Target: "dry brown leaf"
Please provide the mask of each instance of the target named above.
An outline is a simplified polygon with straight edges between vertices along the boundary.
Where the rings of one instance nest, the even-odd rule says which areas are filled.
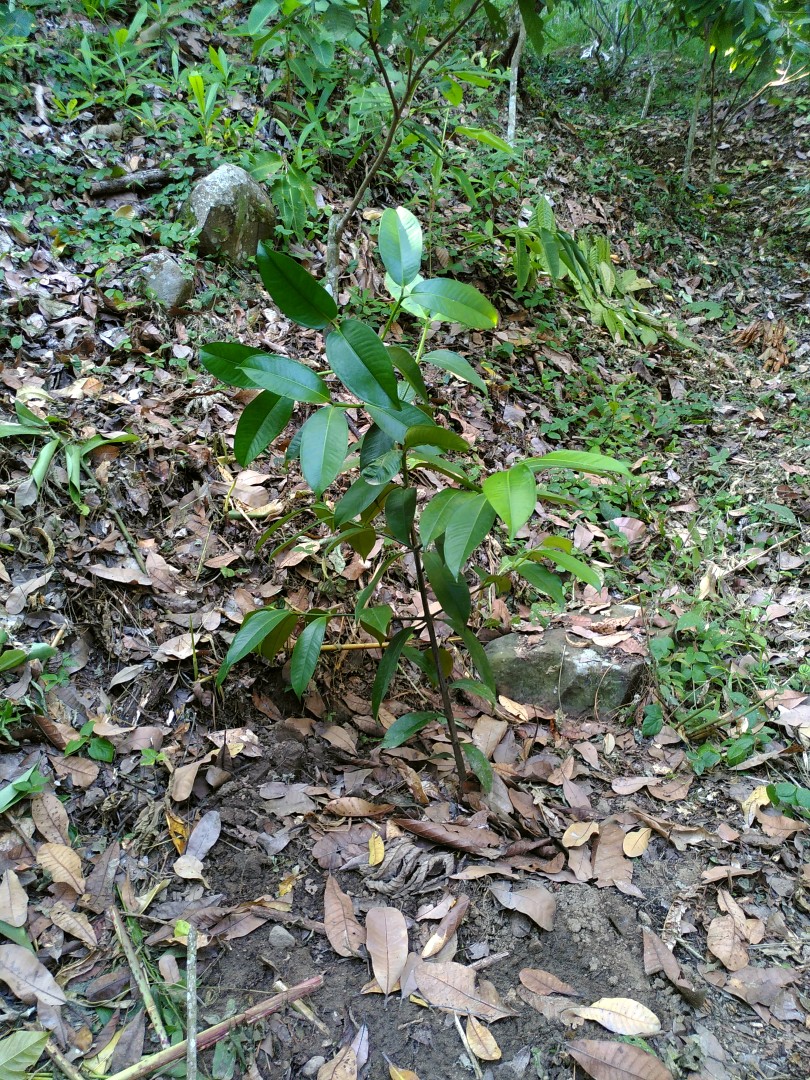
[[[357,1080],[358,1071],[357,1056],[351,1045],[345,1045],[334,1058],[322,1065],[317,1074],[317,1080]]]
[[[330,800],[323,806],[323,812],[342,817],[368,817],[381,816],[390,812],[394,807],[388,804],[375,804],[360,797],[343,797]]]
[[[324,923],[327,937],[334,950],[340,955],[345,957],[361,955],[361,950],[366,938],[365,930],[356,919],[350,897],[342,891],[336,880],[330,873],[327,877],[324,898]]]
[[[178,857],[175,861],[172,868],[174,873],[179,877],[185,880],[194,880],[205,881],[203,874],[203,864],[201,859],[185,854]]]
[[[564,1015],[570,1007],[569,1003],[564,997],[557,995],[543,995],[535,993],[524,986],[518,986],[517,993],[520,998],[538,1012],[547,1020],[552,1023],[567,1024]],[[582,1021],[576,1020],[578,1026]]]
[[[625,858],[623,853],[624,831],[617,822],[609,819],[602,823],[600,835],[593,857],[593,871],[598,888],[622,882],[629,883],[632,878],[632,864]]]
[[[655,1056],[631,1044],[601,1040],[582,1039],[571,1042],[567,1047],[568,1052],[593,1080],[672,1080],[672,1074]]]
[[[419,993],[432,1005],[473,1016],[492,1022],[515,1014],[498,1000],[489,986],[483,990],[476,987],[476,974],[474,970],[454,962],[434,963],[419,960],[414,966],[413,972]]]
[[[495,857],[500,854],[501,837],[489,828],[478,828],[466,826],[408,819],[393,819],[393,824],[399,827],[434,843],[484,857]]]
[[[20,882],[16,872],[12,869],[6,870],[0,883],[0,920],[10,925],[18,928],[24,926],[27,920],[28,912],[28,897]]]
[[[599,826],[598,822],[592,821],[588,822],[582,821],[578,821],[572,823],[565,831],[562,837],[563,846],[569,849],[581,847],[594,835],[599,834]]]
[[[137,567],[108,567],[103,564],[93,564],[86,568],[89,573],[95,576],[118,584],[129,585],[152,586],[152,579]]]
[[[184,854],[202,861],[217,842],[221,829],[221,818],[219,812],[214,809],[204,814],[192,831],[188,839]]]
[[[628,1036],[644,1036],[658,1034],[661,1030],[660,1020],[651,1010],[633,999],[620,997],[614,998],[602,998],[588,1006],[571,1007],[567,1012],[585,1019],[593,1020],[613,1033]]]
[[[390,1080],[419,1080],[417,1074],[410,1070],[401,1068],[389,1062],[389,1076]]]
[[[491,1061],[499,1061],[502,1055],[501,1051],[494,1037],[487,1027],[473,1016],[468,1016],[465,1032],[469,1048],[478,1060]]]
[[[391,907],[374,907],[368,910],[366,918],[366,947],[372,960],[372,970],[383,992],[388,995],[393,991],[403,972],[408,955],[408,933],[405,918],[399,910]]]
[[[0,978],[17,998],[26,1003],[40,1002],[52,1008],[60,1006],[66,1002],[65,994],[44,966],[28,948],[15,944],[0,945]]]
[[[84,893],[85,887],[85,881],[82,873],[80,856],[73,849],[64,844],[46,843],[39,846],[37,854],[37,861],[40,866],[49,873],[54,881],[66,884],[78,894]]]
[[[751,1005],[773,1006],[787,986],[797,981],[799,977],[796,971],[781,967],[748,967],[739,970],[726,981],[724,989]]]
[[[653,831],[649,827],[645,827],[640,829],[629,832],[625,835],[623,842],[623,851],[626,856],[630,858],[640,857],[647,849]]]
[[[58,844],[66,844],[69,838],[68,829],[68,816],[60,800],[51,792],[45,792],[31,799],[31,813],[35,826],[46,841]]]
[[[541,996],[556,994],[571,996],[578,996],[577,991],[572,987],[551,973],[544,970],[527,968],[520,971],[519,976],[521,983],[529,990]]]
[[[92,949],[97,948],[98,942],[96,934],[87,916],[70,910],[62,901],[53,904],[48,913],[53,923],[66,933],[77,939]]]
[[[526,915],[539,926],[543,929],[549,931],[553,930],[556,907],[556,900],[549,890],[542,886],[536,886],[518,891],[513,891],[510,885],[498,882],[491,885],[490,890],[499,902],[508,909],[518,911]]]
[[[644,969],[646,974],[650,975],[662,972],[689,1003],[697,1008],[705,1003],[706,991],[697,988],[687,979],[674,955],[658,935],[643,926]]]
[[[423,959],[427,959],[437,956],[453,937],[458,929],[470,906],[469,898],[465,895],[461,895],[455,904],[443,918],[425,946],[421,954]]]
[[[707,947],[712,954],[718,958],[729,971],[738,971],[748,965],[748,954],[745,944],[746,937],[745,922],[731,914],[727,914],[713,919],[708,927],[707,936]]]

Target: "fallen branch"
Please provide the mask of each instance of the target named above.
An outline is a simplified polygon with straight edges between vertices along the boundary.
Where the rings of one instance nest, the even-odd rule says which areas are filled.
[[[207,1049],[219,1042],[233,1029],[244,1024],[251,1024],[278,1011],[286,1005],[319,989],[323,983],[323,976],[317,975],[292,987],[288,990],[208,1028],[197,1034],[197,1046],[199,1051]],[[145,1058],[133,1065],[106,1078],[108,1080],[140,1080],[176,1061],[183,1059],[187,1051],[187,1039],[168,1048]]]
[[[114,930],[121,946],[143,1001],[145,1007],[161,1046],[165,1049],[170,1047],[170,1041],[157,1005],[152,994],[148,976],[143,967],[127,931],[125,924],[117,910],[112,907],[111,916]]]
[[[164,168],[158,167],[144,169],[98,181],[91,186],[89,193],[92,198],[96,198],[131,191],[141,191],[163,187],[172,182],[190,177],[187,170],[181,167]],[[211,169],[197,167],[191,173],[190,178],[197,178],[208,173]]]

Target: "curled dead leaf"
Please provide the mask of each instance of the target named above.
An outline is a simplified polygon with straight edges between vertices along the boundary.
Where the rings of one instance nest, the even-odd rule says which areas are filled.
[[[594,1021],[614,1033],[629,1036],[644,1036],[658,1034],[661,1029],[660,1019],[649,1009],[633,999],[617,997],[618,998],[601,998],[590,1006],[581,1006],[569,1008],[565,1015],[571,1014]]]
[[[593,1080],[639,1080],[672,1080],[672,1073],[653,1055],[632,1044],[603,1040],[582,1039],[569,1043],[567,1049],[569,1053]]]

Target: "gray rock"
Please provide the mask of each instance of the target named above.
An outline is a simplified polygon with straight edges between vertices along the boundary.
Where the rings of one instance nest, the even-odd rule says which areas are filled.
[[[509,634],[488,643],[484,648],[492,666],[498,693],[520,703],[534,705],[546,710],[562,709],[568,715],[580,715],[597,711],[600,716],[613,712],[631,700],[641,686],[646,670],[646,663],[643,657],[625,654],[590,644],[583,648],[571,645],[564,629],[546,629],[539,641],[527,641],[524,635]]]
[[[262,189],[244,169],[225,163],[195,184],[189,198],[186,210],[199,231],[199,249],[201,254],[230,259],[235,262],[243,262],[255,256],[258,242],[272,235],[276,217],[272,204]]]
[[[137,283],[139,291],[148,298],[169,309],[181,307],[190,299],[194,291],[193,277],[178,263],[168,251],[163,249],[145,257],[137,271]]]
[[[297,942],[294,936],[282,926],[277,924],[271,930],[268,936],[268,942],[273,948],[280,949],[288,949],[296,946]]]

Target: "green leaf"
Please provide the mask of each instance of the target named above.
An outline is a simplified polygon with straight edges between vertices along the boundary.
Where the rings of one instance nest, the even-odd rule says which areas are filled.
[[[28,658],[28,652],[18,649],[11,649],[3,652],[0,656],[0,673],[11,671],[25,662]]]
[[[365,608],[360,617],[360,624],[382,643],[385,639],[393,616],[393,609],[387,604]]]
[[[430,395],[418,364],[407,350],[400,346],[386,346],[388,354],[394,366],[425,404],[430,404]]]
[[[32,766],[7,784],[0,788],[0,814],[4,813],[11,807],[21,801],[27,796],[39,794],[47,786],[47,780],[39,771],[36,766]]]
[[[505,471],[493,474],[485,479],[482,485],[483,493],[506,526],[511,540],[529,519],[534,511],[537,498],[535,477],[528,467],[521,463]]]
[[[472,496],[455,512],[448,524],[444,534],[444,554],[447,567],[452,576],[457,576],[472,553],[489,533],[495,520],[495,512],[486,497],[482,494]]]
[[[407,209],[400,207],[396,209],[386,209],[381,217],[378,240],[380,255],[387,271],[395,283],[400,286],[406,286],[418,275],[422,257],[422,229],[416,217]]]
[[[627,465],[619,460],[601,454],[559,449],[538,457],[526,458],[521,464],[525,465],[535,472],[542,469],[551,468],[565,468],[597,475],[619,474],[628,476],[632,475]]]
[[[413,633],[413,628],[406,627],[397,632],[388,645],[378,666],[373,685],[371,697],[372,714],[376,720],[379,710],[397,667],[402,650]]]
[[[342,498],[336,503],[334,513],[335,526],[339,526],[361,514],[384,494],[385,490],[376,485],[371,485],[360,477],[351,486]]]
[[[396,487],[387,498],[385,506],[386,521],[390,532],[399,542],[408,547],[411,543],[411,532],[415,515],[417,494],[415,488],[408,488]]]
[[[462,749],[470,764],[471,769],[479,781],[484,792],[488,794],[492,790],[494,777],[492,766],[480,749],[472,743],[462,743]]]
[[[562,583],[559,577],[547,569],[533,562],[527,561],[513,567],[515,572],[531,584],[535,590],[548,596],[559,606],[563,606],[565,602],[565,594]]]
[[[37,427],[30,425],[27,426],[10,422],[4,422],[0,424],[0,439],[9,438],[18,438],[30,436],[42,436],[47,434],[49,430],[47,426]]]
[[[493,705],[497,705],[497,698],[493,691],[483,683],[477,680],[468,678],[461,678],[449,683],[448,688],[479,696]]]
[[[398,718],[387,731],[380,745],[381,750],[399,747],[405,743],[416,734],[435,720],[444,721],[443,715],[437,711],[408,712]]]
[[[556,232],[552,232],[544,228],[540,228],[540,241],[542,246],[545,263],[552,280],[556,281],[560,279],[561,275],[560,262],[560,247]]]
[[[282,313],[300,325],[311,329],[323,329],[337,318],[338,310],[334,300],[324,288],[297,262],[285,255],[270,250],[260,241],[256,258],[260,274],[265,287]]]
[[[367,406],[367,411],[376,424],[386,432],[393,441],[401,445],[404,441],[410,428],[419,425],[430,424],[430,420],[422,410],[413,405],[403,402],[398,410],[371,405]]]
[[[455,127],[455,136],[465,136],[485,145],[489,146],[509,155],[515,154],[513,148],[506,142],[495,134],[484,128],[463,125]]]
[[[291,686],[297,697],[301,699],[317,666],[321,648],[329,619],[328,615],[318,617],[309,622],[299,636],[293,649],[290,664],[290,672]]]
[[[360,477],[368,483],[379,488],[393,479],[402,468],[402,456],[399,448],[393,448],[372,461],[361,470]]]
[[[432,351],[424,356],[422,360],[454,375],[458,378],[475,386],[484,393],[488,393],[486,384],[465,358],[452,351],[443,349]]]
[[[234,455],[241,466],[247,466],[273,442],[286,426],[291,417],[294,403],[291,399],[279,396],[265,389],[247,405],[239,419],[234,437]]]
[[[372,424],[364,434],[360,449],[360,465],[362,469],[371,464],[394,448],[394,440],[385,432],[375,424]]]
[[[248,614],[233,639],[223,662],[220,666],[215,684],[220,687],[233,665],[259,647],[263,641],[281,622],[289,617],[290,613],[286,609],[270,608],[263,608]]]
[[[539,549],[535,549],[534,555],[541,555],[553,562],[562,569],[568,571],[577,578],[597,589],[601,588],[602,582],[598,573],[590,566],[581,560],[554,547],[544,546]]]
[[[471,608],[471,597],[469,587],[463,576],[455,576],[450,572],[436,550],[423,551],[423,562],[428,579],[439,603],[454,629],[459,632],[468,624]]]
[[[528,39],[538,55],[542,57],[545,47],[545,30],[543,17],[538,14],[535,0],[518,0],[518,6]]]
[[[344,410],[333,406],[324,406],[309,417],[302,429],[300,452],[300,461],[303,474],[311,489],[318,497],[335,480],[344,463],[348,446],[348,426]]]
[[[267,355],[264,350],[231,342],[212,342],[200,349],[199,358],[201,365],[219,380],[227,385],[242,388],[252,388],[256,385],[241,367],[248,358]]]
[[[257,357],[248,357],[241,368],[251,381],[250,385],[268,390],[281,397],[313,404],[326,404],[330,399],[326,385],[319,375],[303,364],[290,358],[273,355]]]
[[[408,429],[404,443],[406,449],[418,446],[434,446],[444,449],[462,452],[470,450],[469,444],[460,436],[451,430],[434,425],[418,424]]]
[[[494,328],[498,322],[498,315],[495,309],[478,290],[469,285],[448,278],[437,278],[431,280],[419,282],[410,293],[411,298],[435,318],[458,323],[471,328],[485,330]]]
[[[420,519],[419,532],[422,545],[426,547],[443,534],[454,514],[461,506],[476,497],[476,493],[444,489],[432,498],[422,511]]]
[[[49,1037],[49,1032],[43,1032],[19,1030],[0,1040],[0,1075],[5,1080],[23,1080],[28,1070],[35,1066],[43,1052]]]
[[[326,337],[326,353],[330,366],[350,392],[363,402],[386,408],[399,408],[396,374],[386,348],[376,333],[366,324],[356,320],[346,320]]]
[[[467,627],[462,628],[454,627],[462,639],[469,655],[482,681],[494,695],[496,692],[496,686],[493,671],[488,657],[482,645],[474,633]]]

